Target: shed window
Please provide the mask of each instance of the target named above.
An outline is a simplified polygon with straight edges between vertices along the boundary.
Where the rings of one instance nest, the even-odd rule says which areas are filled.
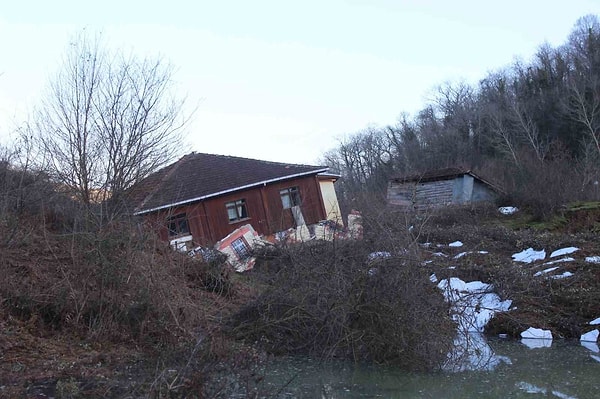
[[[248,218],[246,203],[245,199],[240,199],[240,200],[229,202],[225,204],[227,211],[229,222],[235,222],[243,219]]]
[[[251,255],[251,251],[247,243],[244,238],[238,238],[231,243],[231,246],[240,260],[244,260],[250,257]]]
[[[188,221],[187,217],[185,213],[180,213],[168,218],[167,221],[168,232],[170,237],[177,236],[186,235],[190,235],[190,230]]]
[[[280,194],[283,206],[284,209],[288,209],[297,206],[301,205],[301,200],[299,191],[298,187],[285,188],[287,189],[280,190]]]

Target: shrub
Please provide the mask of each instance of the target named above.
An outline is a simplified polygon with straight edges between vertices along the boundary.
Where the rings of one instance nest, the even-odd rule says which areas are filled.
[[[180,337],[192,334],[192,329],[202,325],[204,315],[218,310],[220,306],[218,298],[207,296],[203,299],[199,289],[231,296],[233,289],[225,265],[209,265],[176,252],[152,236],[142,236],[128,223],[113,222],[94,232],[56,235],[31,222],[31,240],[26,246],[0,246],[0,272],[3,276],[0,288],[5,310],[18,317],[25,319],[35,318],[45,326],[58,331],[69,330],[90,339],[130,340],[135,339],[141,342],[176,342]]]
[[[252,274],[270,274],[270,284],[260,297],[241,309],[231,320],[230,327],[234,336],[253,342],[258,340],[269,352],[281,354],[303,353],[328,357],[336,356],[396,364],[410,369],[421,370],[437,368],[444,359],[454,334],[454,326],[447,316],[448,308],[441,295],[430,282],[427,275],[414,260],[397,255],[369,260],[372,250],[365,241],[318,241],[278,249],[279,255],[259,261]]]

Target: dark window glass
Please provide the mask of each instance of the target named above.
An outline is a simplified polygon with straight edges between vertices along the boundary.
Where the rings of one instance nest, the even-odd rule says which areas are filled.
[[[167,223],[168,231],[170,237],[175,236],[186,235],[190,234],[189,224],[187,217],[185,213],[181,213],[168,218]]]
[[[231,202],[225,204],[227,210],[228,218],[229,222],[234,222],[243,219],[248,218],[247,209],[245,199],[235,201]]]
[[[298,187],[285,188],[287,189],[280,190],[280,194],[283,206],[284,209],[288,209],[297,206],[301,206],[301,200],[299,191]]]

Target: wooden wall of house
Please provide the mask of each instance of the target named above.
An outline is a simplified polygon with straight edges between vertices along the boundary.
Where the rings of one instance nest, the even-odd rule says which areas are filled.
[[[262,234],[271,234],[296,226],[290,209],[284,209],[279,191],[287,188],[298,187],[300,192],[302,213],[305,221],[308,225],[314,224],[326,218],[319,185],[317,178],[313,176],[283,181],[274,183],[265,187],[264,193],[269,215],[267,221],[268,231]]]
[[[148,216],[147,220],[152,220],[155,225],[163,225],[159,230],[162,239],[168,240],[168,233],[166,227],[168,217],[181,213],[186,213],[192,236],[196,245],[212,245],[242,225],[249,224],[261,235],[268,235],[296,226],[290,209],[284,209],[280,195],[280,190],[298,186],[302,202],[301,207],[306,224],[313,224],[326,218],[317,176],[309,176],[274,183],[212,198],[198,203],[182,206]],[[227,211],[225,204],[241,199],[245,199],[248,217],[235,222],[229,222]]]
[[[451,204],[455,204],[484,201],[491,201],[495,199],[497,195],[488,185],[470,176],[466,176],[470,181],[466,180],[464,176],[459,176],[452,179],[424,182],[403,182],[405,183],[390,181],[388,187],[387,198],[389,204],[403,206],[421,210],[433,206],[441,206]]]
[[[416,195],[416,204],[418,208],[433,206],[446,205],[453,202],[453,198],[454,180],[443,180],[439,181],[434,181],[417,184]]]
[[[425,208],[431,206],[436,206],[450,204],[453,200],[453,194],[454,180],[440,180],[442,181],[420,182],[390,182],[388,189],[388,193],[387,197],[390,204],[397,205],[419,209]]]

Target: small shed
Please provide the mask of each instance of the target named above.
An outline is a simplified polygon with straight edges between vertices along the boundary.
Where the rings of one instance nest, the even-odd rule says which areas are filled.
[[[389,181],[387,193],[388,204],[401,206],[418,210],[434,207],[495,200],[501,190],[494,184],[484,179],[468,169],[456,168],[446,168],[417,174],[394,177]]]

